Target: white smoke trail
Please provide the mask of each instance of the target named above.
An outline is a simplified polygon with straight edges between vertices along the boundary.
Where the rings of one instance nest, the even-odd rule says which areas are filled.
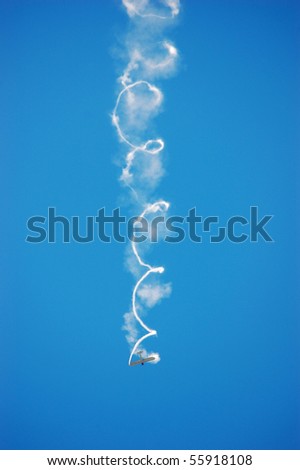
[[[142,18],[149,18],[164,19],[173,18],[178,15],[179,11],[179,7],[180,3],[179,0],[162,0],[161,2],[165,7],[169,8],[169,13],[167,10],[164,15],[159,13],[159,7],[156,7],[151,4],[151,0],[123,0],[123,3],[126,9],[129,16],[132,17],[136,15]]]
[[[122,0],[123,5],[134,24],[133,33],[127,42],[128,64],[119,79],[122,88],[118,95],[112,115],[112,122],[116,129],[120,141],[129,147],[120,179],[132,192],[137,202],[144,207],[139,217],[145,217],[158,212],[166,212],[170,204],[162,199],[150,204],[146,202],[147,191],[151,191],[155,186],[163,174],[161,155],[164,148],[164,141],[160,138],[148,138],[146,134],[149,128],[151,119],[159,112],[163,101],[163,95],[160,89],[148,80],[166,77],[175,71],[178,54],[177,50],[173,44],[165,39],[153,45],[157,34],[161,32],[165,25],[171,21],[179,14],[180,4],[179,0]],[[125,323],[124,328],[127,332],[126,338],[132,348],[129,359],[129,364],[140,345],[148,338],[157,334],[155,330],[146,325],[137,311],[142,309],[138,301],[138,297],[149,309],[162,298],[170,295],[171,289],[170,284],[160,285],[144,284],[151,274],[161,274],[165,271],[163,266],[156,267],[145,262],[137,249],[136,243],[132,240],[131,245],[132,253],[139,267],[146,270],[138,279],[133,289],[131,303],[132,311],[124,315]],[[135,321],[147,332],[139,338]],[[150,353],[156,358],[155,363],[160,360],[158,353]]]

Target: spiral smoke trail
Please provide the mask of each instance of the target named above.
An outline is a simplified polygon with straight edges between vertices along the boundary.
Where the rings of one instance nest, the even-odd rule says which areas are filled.
[[[163,38],[164,29],[171,24],[179,13],[180,5],[179,0],[121,0],[131,21],[130,30],[125,42],[128,64],[118,80],[121,86],[112,115],[112,122],[116,129],[119,139],[129,148],[120,179],[131,191],[136,203],[143,208],[139,217],[147,217],[158,212],[163,213],[169,209],[169,203],[163,200],[159,200],[153,203],[148,202],[151,193],[163,175],[162,154],[164,147],[164,141],[160,138],[150,138],[147,134],[153,118],[160,110],[163,100],[163,94],[159,88],[152,83],[155,78],[159,79],[168,77],[175,72],[178,55],[177,50],[173,44]],[[145,262],[137,248],[136,243],[131,241],[131,253],[139,268],[145,272],[139,277],[133,289],[131,303],[131,312],[124,315],[125,321],[124,328],[127,332],[127,340],[131,348],[129,360],[129,366],[133,356],[144,340],[157,334],[156,330],[152,329],[142,320],[140,315],[141,307],[138,301],[138,297],[150,308],[162,299],[170,294],[171,288],[170,284],[145,284],[151,274],[161,274],[165,271],[163,266],[155,267]],[[139,338],[136,326],[136,322],[147,332]],[[160,360],[159,353],[151,353],[155,358],[155,363]]]

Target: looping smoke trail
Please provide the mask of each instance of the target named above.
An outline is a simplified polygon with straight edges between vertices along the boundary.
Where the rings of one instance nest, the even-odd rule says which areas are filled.
[[[178,55],[177,50],[170,42],[165,40],[161,45],[161,49],[166,52],[158,54],[154,57],[150,57],[147,48],[136,44],[134,48],[130,50],[130,60],[119,80],[122,88],[118,95],[112,115],[112,122],[116,129],[120,141],[127,145],[130,149],[126,156],[120,180],[131,189],[138,203],[143,204],[144,208],[137,220],[151,214],[168,211],[169,203],[163,200],[144,204],[144,195],[135,187],[134,174],[134,168],[136,157],[141,154],[144,158],[158,158],[164,147],[164,142],[161,138],[145,139],[141,134],[148,124],[149,119],[158,112],[163,100],[163,95],[160,89],[148,81],[148,77],[162,76],[169,73],[174,69],[174,65]],[[157,334],[156,330],[150,328],[141,318],[138,312],[137,297],[140,287],[151,274],[161,274],[165,271],[163,266],[156,267],[144,261],[137,249],[136,244],[133,240],[131,246],[132,252],[139,266],[147,271],[137,280],[132,293],[132,315],[139,324],[147,333],[141,337],[137,339],[137,331],[132,325],[132,319],[130,314],[126,314],[125,319],[127,323],[124,329],[129,332],[128,341],[133,344],[128,363],[130,364],[133,356],[142,342],[148,338]],[[149,0],[121,0],[130,18],[136,17],[140,21],[153,22],[172,19],[179,14],[179,0],[160,0],[160,4]],[[151,169],[145,172],[149,184],[154,184],[162,173],[157,160],[155,169],[156,173]],[[162,289],[156,292],[154,303],[170,292],[170,286],[166,285],[167,289]],[[160,360],[158,353],[150,353],[156,358],[155,363]],[[121,118],[125,113],[125,119],[123,125]],[[146,170],[149,165],[149,159],[145,165]],[[139,74],[143,75],[143,78],[139,78]]]
[[[140,317],[137,312],[136,303],[136,297],[139,287],[148,276],[152,273],[157,273],[162,274],[164,271],[164,267],[154,267],[149,264],[145,263],[141,258],[136,248],[136,244],[132,240],[131,244],[133,252],[140,265],[148,269],[140,278],[137,282],[133,290],[132,297],[132,307],[133,313],[136,319],[139,323],[148,333],[139,339],[135,344],[131,352],[129,359],[129,365],[131,362],[131,360],[138,347],[145,339],[149,337],[157,334],[156,330],[151,329],[144,323]],[[149,206],[141,213],[140,217],[145,217],[146,214],[168,209],[170,204],[165,201],[159,201]]]

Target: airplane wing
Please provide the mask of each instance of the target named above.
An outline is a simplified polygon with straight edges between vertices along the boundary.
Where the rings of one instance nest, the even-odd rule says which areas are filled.
[[[149,357],[144,359],[143,362],[146,363],[144,362],[149,362],[155,360],[156,358],[152,356],[151,358],[151,356]]]
[[[141,364],[155,360],[156,358],[152,356],[150,356],[150,357],[138,360],[138,361],[131,362],[130,365],[130,366],[134,366],[140,364]]]
[[[140,364],[141,364],[145,361],[143,360],[139,360],[137,361],[132,362],[131,361],[130,366],[134,366]]]

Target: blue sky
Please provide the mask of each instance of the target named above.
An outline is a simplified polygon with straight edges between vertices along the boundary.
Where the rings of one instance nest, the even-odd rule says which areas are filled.
[[[157,118],[156,126],[166,142],[166,176],[156,193],[172,203],[172,213],[184,214],[193,206],[202,215],[218,215],[224,220],[234,214],[248,216],[250,205],[257,205],[262,214],[275,214],[269,226],[275,243],[213,244],[163,244],[151,252],[151,262],[165,265],[164,282],[173,282],[173,294],[149,313],[148,321],[160,334],[150,342],[163,358],[156,366],[128,368],[127,363],[129,353],[122,329],[122,317],[129,307],[133,279],[124,266],[125,247],[121,244],[25,244],[27,218],[35,214],[46,215],[48,206],[54,206],[63,215],[94,215],[100,206],[112,210],[124,196],[117,179],[121,170],[113,163],[122,152],[109,118],[116,95],[116,79],[120,66],[113,52],[129,24],[119,1],[1,1],[1,106],[2,241],[1,246],[0,447],[8,449],[300,449],[299,322],[299,225],[297,214],[299,166],[299,3],[291,0],[183,1],[182,15],[177,28],[167,33],[182,53],[179,75],[160,84],[165,94],[164,113]]]

